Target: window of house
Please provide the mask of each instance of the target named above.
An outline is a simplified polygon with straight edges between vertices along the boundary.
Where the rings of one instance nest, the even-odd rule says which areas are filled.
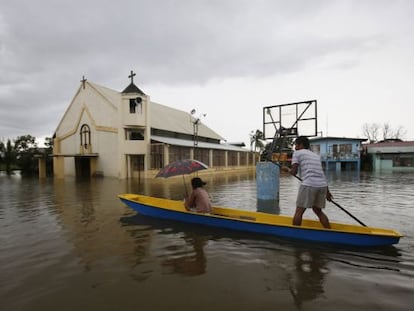
[[[339,151],[338,150],[338,146],[337,144],[333,144],[331,150],[332,154],[334,157],[338,156]]]
[[[396,167],[412,167],[413,165],[413,156],[407,155],[395,155],[393,158],[393,166]]]
[[[352,152],[352,144],[341,144],[339,145],[340,151],[340,153],[343,154],[348,154]]]
[[[333,144],[333,145],[328,147],[329,149],[329,153],[333,155],[334,158],[342,158],[348,156],[352,154],[352,144]]]

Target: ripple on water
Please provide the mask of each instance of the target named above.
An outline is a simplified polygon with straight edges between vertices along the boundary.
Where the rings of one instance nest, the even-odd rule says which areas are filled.
[[[68,309],[77,310],[86,305],[105,309],[107,300],[127,310],[133,296],[135,306],[146,309],[157,301],[161,306],[164,301],[158,297],[167,297],[165,304],[185,310],[199,306],[205,294],[220,306],[241,310],[253,309],[259,306],[269,310],[281,305],[286,309],[357,309],[362,307],[366,310],[411,310],[414,272],[413,194],[414,175],[363,175],[359,178],[342,174],[329,176],[331,189],[337,202],[369,225],[394,228],[401,231],[406,235],[396,247],[380,249],[357,249],[319,245],[159,220],[138,215],[122,205],[116,197],[117,193],[132,192],[181,199],[183,190],[182,179],[120,182],[106,179],[86,183],[47,181],[42,185],[37,181],[0,178],[0,191],[3,199],[0,206],[0,275],[0,290],[3,298],[2,305],[5,309],[27,309],[31,305],[42,306],[44,310],[58,309],[64,300]],[[216,204],[243,209],[256,210],[256,187],[254,176],[222,174],[226,177],[206,176],[207,188]],[[280,209],[282,214],[293,214],[297,190],[299,183],[292,177],[282,176],[280,188]],[[355,223],[350,217],[329,203],[326,211],[331,219]],[[188,300],[194,303],[186,309]],[[23,305],[15,308],[17,300]],[[181,292],[192,293],[185,297]],[[64,299],[75,296],[80,299]]]

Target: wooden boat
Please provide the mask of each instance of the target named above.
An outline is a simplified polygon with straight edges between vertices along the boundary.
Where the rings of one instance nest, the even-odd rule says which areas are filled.
[[[213,214],[203,214],[186,210],[182,201],[178,201],[135,194],[122,194],[117,197],[128,206],[143,215],[189,223],[198,224],[228,229],[269,235],[286,238],[317,242],[347,245],[354,246],[383,246],[397,244],[402,236],[399,232],[388,229],[377,228],[338,223],[331,223],[331,229],[324,229],[318,220],[308,220],[304,219],[301,226],[292,226],[292,217],[220,207],[213,207]]]

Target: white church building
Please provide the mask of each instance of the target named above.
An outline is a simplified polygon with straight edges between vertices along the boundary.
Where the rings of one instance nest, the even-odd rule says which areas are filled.
[[[54,174],[56,178],[63,178],[67,176],[85,177],[94,176],[104,176],[120,178],[135,178],[141,176],[149,176],[172,161],[189,158],[197,159],[205,163],[212,169],[236,168],[255,165],[255,158],[252,152],[236,145],[221,143],[225,139],[211,129],[200,122],[200,118],[196,118],[189,113],[150,101],[150,97],[138,88],[133,81],[135,75],[131,70],[130,83],[122,92],[116,91],[90,82],[83,78],[75,95],[59,123],[54,134],[53,157]]]

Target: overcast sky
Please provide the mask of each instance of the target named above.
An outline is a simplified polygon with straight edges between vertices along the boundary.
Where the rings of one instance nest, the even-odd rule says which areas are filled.
[[[0,139],[29,134],[36,137],[52,136],[63,114],[74,96],[83,75],[91,82],[119,91],[123,90],[129,83],[128,75],[132,69],[137,73],[134,81],[153,101],[185,111],[196,110],[207,115],[201,120],[229,141],[243,141],[249,144],[249,132],[262,128],[262,108],[266,106],[316,99],[318,103],[318,129],[325,136],[363,137],[362,127],[364,123],[387,123],[394,128],[403,127],[406,133],[403,139],[414,140],[414,1],[382,0],[355,1],[313,0],[293,1],[261,0],[116,0],[1,0],[0,5]]]

